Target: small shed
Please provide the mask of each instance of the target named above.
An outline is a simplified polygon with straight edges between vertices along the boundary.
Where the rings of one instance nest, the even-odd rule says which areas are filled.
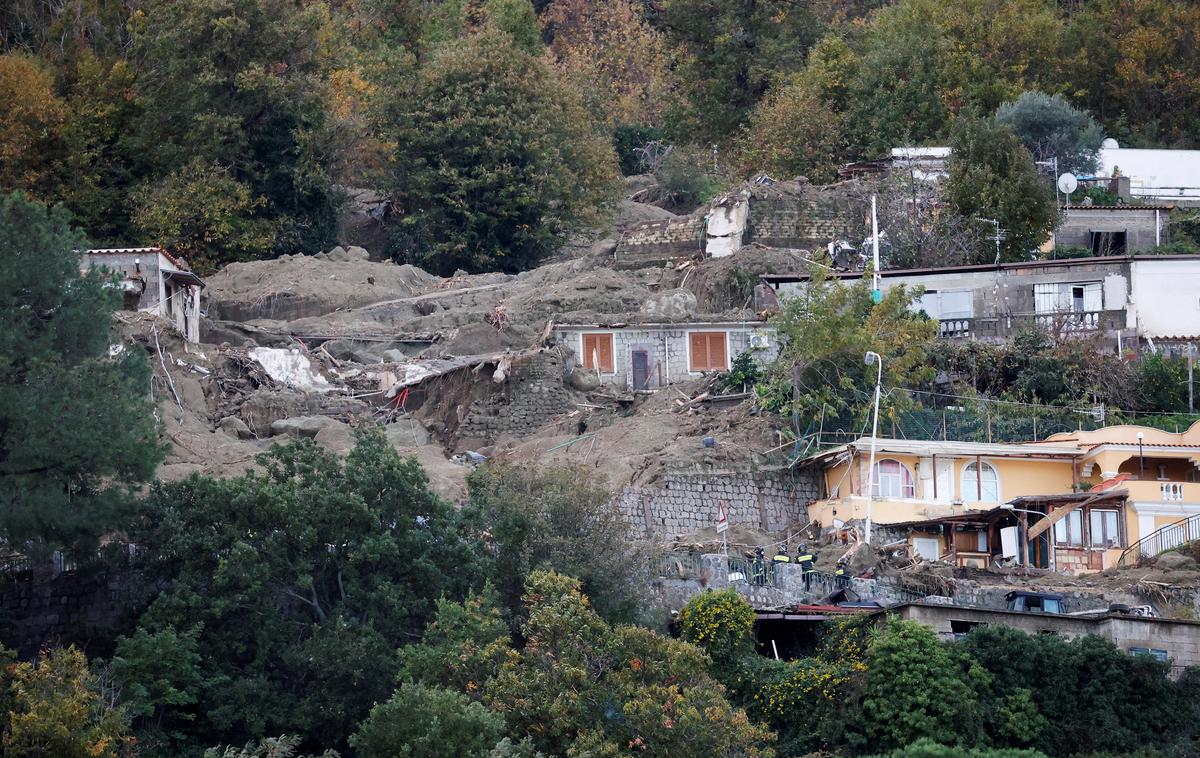
[[[204,285],[202,280],[190,270],[184,261],[157,247],[93,249],[85,251],[81,265],[83,272],[99,267],[117,274],[125,297],[125,309],[154,313],[171,321],[187,341],[199,342],[200,292]]]
[[[1169,220],[1173,205],[1069,205],[1065,207],[1063,219],[1055,234],[1056,246],[1086,248],[1094,256],[1124,255],[1153,250],[1168,242]]]

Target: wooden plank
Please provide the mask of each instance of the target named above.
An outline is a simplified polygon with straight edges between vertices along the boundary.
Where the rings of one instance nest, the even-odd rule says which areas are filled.
[[[1099,493],[1075,504],[1065,507],[1057,508],[1049,515],[1041,520],[1030,529],[1026,540],[1031,541],[1038,537],[1049,529],[1056,523],[1064,518],[1071,512],[1090,504],[1095,501],[1100,499],[1108,493]]]

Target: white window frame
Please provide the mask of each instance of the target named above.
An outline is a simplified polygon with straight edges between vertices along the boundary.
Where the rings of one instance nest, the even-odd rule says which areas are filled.
[[[983,468],[975,476],[978,482],[968,482],[967,478],[971,472],[971,468],[976,466],[977,461],[971,460],[964,465],[960,473],[961,498],[964,502],[975,503],[983,503],[1002,502],[1001,480],[998,469],[988,461],[980,461]],[[983,475],[986,469],[990,469],[994,476],[995,499],[987,499],[989,482]]]
[[[1079,508],[1075,508],[1054,524],[1053,529],[1054,533],[1053,537],[1056,547],[1079,549],[1086,547],[1084,539],[1083,528],[1084,524],[1083,513]],[[1072,527],[1071,521],[1078,521],[1078,527]]]
[[[871,482],[873,486],[873,497],[882,498],[912,499],[916,497],[916,484],[911,470],[899,460],[891,458],[883,458],[876,461],[874,471],[869,472]],[[901,475],[889,474],[889,480],[899,481],[899,494],[884,494],[882,471],[882,465],[886,463],[895,463],[901,469]]]

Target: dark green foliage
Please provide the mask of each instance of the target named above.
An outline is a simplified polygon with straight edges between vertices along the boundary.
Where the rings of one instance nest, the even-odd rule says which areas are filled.
[[[617,170],[610,143],[594,129],[577,94],[564,87],[547,63],[514,45],[506,33],[486,29],[440,51],[413,79],[407,79],[384,101],[379,123],[396,148],[387,182],[402,213],[393,240],[393,256],[447,275],[461,268],[470,271],[517,271],[531,267],[561,246],[569,232],[580,223],[599,220],[598,210],[614,195]]]
[[[438,595],[461,597],[478,577],[479,554],[458,537],[453,510],[429,492],[426,477],[414,460],[401,460],[379,435],[364,436],[343,463],[308,441],[276,448],[261,460],[266,472],[222,481],[198,477],[153,488],[130,535],[147,555],[147,575],[167,587],[140,618],[142,631],[122,644],[123,669],[146,690],[138,709],[187,741],[241,743],[244,739],[288,732],[324,746],[340,746],[374,704],[387,698],[399,666],[393,650],[418,634],[432,616]],[[167,650],[184,645],[172,670],[146,680],[150,634]],[[193,637],[202,679],[196,680],[190,647]],[[170,629],[196,629],[181,640]]]
[[[1010,130],[993,120],[965,116],[957,121],[950,140],[953,151],[943,197],[962,216],[972,219],[984,218],[998,220],[1003,237],[999,252],[1001,260],[1010,261],[1028,260],[1033,252],[1047,239],[1057,218],[1052,181],[1039,175],[1030,153]],[[991,262],[996,256],[994,242],[983,241],[976,262]],[[977,221],[987,234],[994,234],[994,226],[985,221]]]
[[[1059,172],[1090,174],[1095,171],[1097,154],[1103,135],[1102,130],[1089,114],[1073,107],[1060,95],[1049,95],[1034,91],[1026,91],[1015,101],[1002,104],[997,110],[995,116],[998,123],[1008,126],[1037,160],[1048,161],[1057,158]]]
[[[1194,737],[1197,725],[1193,683],[1186,677],[1177,684],[1167,677],[1167,666],[1148,656],[1130,656],[1103,639],[1089,636],[1067,641],[1051,635],[1028,635],[1013,629],[989,626],[975,629],[962,641],[962,649],[991,674],[992,687],[981,696],[999,702],[1027,690],[1032,704],[1048,724],[1025,743],[1050,755],[1128,752],[1146,746],[1185,745]],[[1014,744],[1002,734],[995,734],[997,744]]]
[[[86,246],[82,235],[70,227],[63,207],[47,208],[16,194],[0,195],[0,538],[35,551],[57,547],[82,548],[119,523],[119,514],[128,501],[126,486],[148,481],[162,455],[148,392],[150,375],[143,352],[129,349],[110,356],[111,316],[121,297],[101,271],[80,275],[80,250]]]
[[[634,539],[613,539],[614,534],[627,534],[627,524],[613,502],[612,493],[581,468],[490,467],[479,468],[469,479],[469,501],[462,513],[463,522],[492,543],[496,563],[490,576],[510,617],[517,617],[526,576],[535,568],[551,569],[578,577],[600,615],[615,621],[635,621],[644,615],[636,590],[645,574],[646,558],[644,546]]]
[[[959,746],[948,746],[940,744],[929,738],[922,738],[909,745],[875,758],[1047,758],[1042,752],[1032,750],[1005,748],[973,748],[965,749]]]
[[[621,125],[614,130],[613,139],[613,147],[617,157],[622,175],[628,176],[646,173],[649,169],[642,157],[638,154],[638,149],[644,147],[647,143],[662,139],[662,132],[659,128],[647,125]]]
[[[224,166],[235,181],[245,184],[253,201],[263,200],[260,206],[238,209],[239,216],[269,222],[274,228],[274,250],[284,253],[318,250],[333,240],[335,201],[326,165],[334,138],[321,96],[322,54],[320,38],[327,17],[319,4],[302,5],[286,0],[200,0],[184,3],[157,0],[143,5],[136,38],[136,59],[142,62],[137,89],[144,109],[138,124],[144,159],[156,177],[194,161]],[[146,225],[146,232],[160,232],[161,225]]]
[[[867,671],[861,694],[860,713],[851,741],[875,749],[891,749],[905,746],[924,737],[955,745],[971,746],[982,737],[978,696],[959,656],[941,643],[930,629],[914,622],[890,621],[866,651]]]
[[[349,741],[360,758],[486,758],[489,752],[505,734],[505,724],[503,718],[459,692],[409,682],[401,685],[387,702],[377,705]]]
[[[730,373],[722,380],[722,388],[729,390],[742,391],[758,382],[762,375],[752,351],[745,351],[737,356],[731,365]]]
[[[695,140],[718,141],[731,135],[745,120],[756,103],[779,73],[799,69],[804,63],[808,48],[820,35],[821,29],[813,12],[804,4],[775,0],[730,3],[722,0],[669,0],[662,4],[659,22],[682,54],[681,86],[688,99],[687,107],[675,115],[674,132]]]

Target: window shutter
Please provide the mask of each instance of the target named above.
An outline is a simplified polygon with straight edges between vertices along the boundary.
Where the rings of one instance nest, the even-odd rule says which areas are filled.
[[[590,370],[595,370],[595,368],[593,356],[598,353],[597,344],[597,335],[584,334],[583,337],[583,367]]]
[[[613,335],[598,335],[599,349],[599,355],[602,373],[614,373],[613,339]]]
[[[689,334],[691,355],[690,368],[691,371],[702,371],[706,370],[708,359],[707,342],[705,333],[693,333]]]
[[[709,364],[709,370],[726,370],[727,366],[726,345],[726,340],[725,333],[721,332],[708,334],[709,344],[708,348]]]

